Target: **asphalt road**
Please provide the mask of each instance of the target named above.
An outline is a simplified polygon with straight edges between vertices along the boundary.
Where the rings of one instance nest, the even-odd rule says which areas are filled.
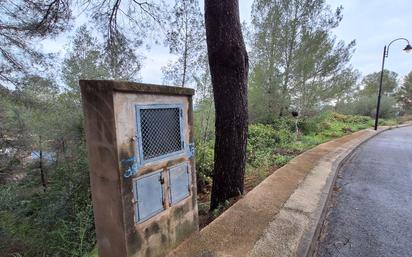
[[[355,151],[353,155],[347,160],[340,170],[332,199],[332,207],[323,228],[317,255],[319,257],[337,256],[342,257],[412,257],[412,127],[405,127],[384,132],[368,141]]]

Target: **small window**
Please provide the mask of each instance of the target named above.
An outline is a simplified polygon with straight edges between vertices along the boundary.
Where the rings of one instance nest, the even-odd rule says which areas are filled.
[[[184,148],[182,120],[182,108],[178,105],[153,105],[149,106],[136,106],[137,123],[139,143],[139,150],[141,162],[143,163],[170,156],[170,155],[182,152]]]
[[[156,172],[148,174],[150,175],[143,176],[135,180],[134,186],[137,205],[136,207],[137,211],[137,218],[138,224],[150,218],[160,212],[164,210],[163,200],[163,196],[161,170]]]
[[[182,200],[188,196],[189,196],[190,191],[189,184],[189,172],[187,163],[186,163],[170,168],[169,173],[170,203],[174,204]]]

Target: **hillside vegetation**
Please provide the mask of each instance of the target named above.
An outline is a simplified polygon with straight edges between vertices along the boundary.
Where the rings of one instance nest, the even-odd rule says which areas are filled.
[[[249,129],[247,156],[247,171],[245,177],[245,186],[247,191],[249,191],[278,168],[283,166],[290,160],[301,153],[315,146],[333,139],[364,129],[369,128],[373,129],[374,120],[367,116],[363,116],[345,115],[330,111],[325,111],[315,116],[300,118],[287,117],[279,118],[270,123],[265,124],[261,123],[250,124]],[[205,225],[217,216],[237,199],[229,201],[219,209],[212,213],[208,213],[210,192],[213,170],[213,140],[210,140],[205,143],[198,142],[196,164],[198,175],[199,207],[201,218],[201,225]],[[394,125],[409,119],[407,117],[396,119],[388,119],[380,121],[380,125]]]
[[[141,1],[69,0],[0,0],[0,112],[0,255],[10,257],[84,257],[95,253],[96,236],[94,227],[84,126],[79,80],[112,80],[159,83],[197,89],[194,99],[197,184],[201,225],[205,225],[277,169],[302,152],[326,141],[372,126],[375,114],[378,87],[382,77],[382,100],[379,115],[381,124],[392,125],[409,119],[412,112],[412,71],[405,76],[386,70],[362,75],[350,62],[357,46],[355,40],[345,42],[333,34],[343,18],[344,8],[340,6],[333,8],[323,0],[256,0],[250,1],[250,21],[244,24],[229,23],[230,18],[239,19],[238,1],[220,1],[214,8],[227,6],[228,10],[219,12],[215,8],[212,14],[226,14],[215,17],[205,15],[203,7],[220,0],[207,1],[203,6],[200,0]],[[229,36],[230,40],[220,39],[218,44],[210,42],[215,36]],[[221,21],[221,26],[210,26],[205,17],[214,22]],[[56,48],[62,47],[60,53],[45,52]],[[171,56],[165,57],[161,43]],[[243,45],[249,46],[247,56]],[[215,192],[211,198],[212,182]],[[296,119],[290,113],[299,114]]]
[[[91,203],[87,160],[83,142],[79,143],[76,150],[76,155],[59,160],[59,162],[45,165],[48,180],[47,189],[43,190],[39,172],[39,162],[33,162],[20,167],[26,174],[20,179],[10,181],[0,187],[0,235],[2,239],[0,243],[0,251],[4,253],[14,253],[23,256],[84,256],[92,250],[95,244],[95,236]],[[323,142],[372,126],[373,122],[370,117],[345,115],[327,111],[315,116],[296,119],[292,117],[278,119],[268,124],[258,123],[250,124],[249,129],[247,160],[246,189],[250,190],[267,176],[300,153]],[[218,215],[221,211],[229,206],[231,202],[209,215],[208,210],[210,187],[213,171],[213,140],[207,140],[203,144],[197,133],[197,151],[196,160],[198,176],[199,198],[199,209],[203,225]],[[386,120],[382,122],[395,124],[397,120]],[[22,160],[12,159],[16,164]],[[197,125],[196,132],[201,129]],[[199,113],[196,117],[202,117]]]

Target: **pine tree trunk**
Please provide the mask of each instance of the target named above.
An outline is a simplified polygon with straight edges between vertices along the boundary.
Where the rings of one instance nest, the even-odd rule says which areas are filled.
[[[183,61],[184,59],[183,66],[183,71],[181,87],[185,87],[187,72],[187,68],[188,50],[188,25],[187,14],[184,15],[186,15],[185,24],[185,37],[184,46]]]
[[[45,192],[47,188],[47,182],[45,172],[43,168],[43,151],[41,146],[42,144],[42,139],[43,138],[39,137],[40,144],[39,157],[39,166],[41,178],[41,182],[43,187],[43,191]]]
[[[205,12],[206,30],[209,62],[212,80],[216,115],[216,123],[215,158],[211,204],[211,210],[215,209],[227,199],[243,194],[248,122],[247,97],[248,58],[243,39],[239,15],[239,7],[238,0],[225,1],[219,0],[205,0]]]

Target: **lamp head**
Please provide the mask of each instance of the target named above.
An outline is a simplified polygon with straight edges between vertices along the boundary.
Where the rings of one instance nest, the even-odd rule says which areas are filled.
[[[412,47],[409,43],[403,50],[408,53],[409,52],[411,52],[412,51]]]

